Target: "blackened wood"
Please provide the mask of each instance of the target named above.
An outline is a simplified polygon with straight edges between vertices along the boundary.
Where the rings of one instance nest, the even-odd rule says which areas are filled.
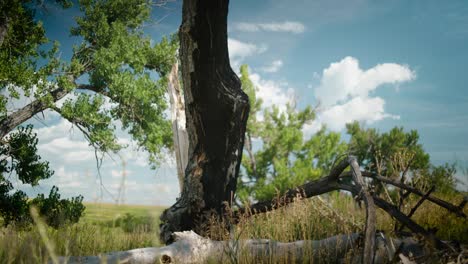
[[[230,67],[227,42],[227,26],[228,0],[184,0],[183,5],[182,23],[179,30],[181,68],[184,91],[187,131],[189,142],[189,158],[187,166],[181,196],[174,205],[167,209],[161,216],[161,242],[168,243],[172,242],[171,233],[178,231],[193,230],[200,234],[204,235],[203,224],[211,215],[222,215],[225,204],[230,204],[235,191],[242,153],[247,120],[249,111],[249,103],[247,95],[242,91],[240,80]]]

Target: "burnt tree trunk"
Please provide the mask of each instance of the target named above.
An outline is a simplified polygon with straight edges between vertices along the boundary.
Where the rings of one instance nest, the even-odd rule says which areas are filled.
[[[230,203],[236,190],[237,178],[239,170],[249,109],[248,97],[241,89],[240,80],[230,67],[227,42],[227,24],[228,0],[184,0],[182,23],[179,30],[181,67],[184,90],[187,131],[189,142],[189,159],[187,164],[181,196],[174,205],[166,210],[161,217],[161,241],[165,243],[172,242],[172,233],[177,231],[192,230],[200,234],[204,234],[202,223],[213,215],[222,215],[226,202]]]

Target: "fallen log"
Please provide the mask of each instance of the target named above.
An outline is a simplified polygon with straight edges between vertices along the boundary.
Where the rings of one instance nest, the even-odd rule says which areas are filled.
[[[216,241],[201,237],[192,231],[174,232],[175,242],[167,246],[137,249],[126,251],[112,252],[98,256],[60,258],[60,263],[84,263],[88,264],[109,263],[188,263],[231,263],[247,258],[257,263],[269,262],[294,263],[361,263],[363,258],[362,252],[359,248],[363,239],[361,234],[357,233],[335,236],[321,240],[304,240],[286,243],[265,239],[234,240],[226,241]],[[420,257],[430,253],[413,238],[394,239],[385,237],[380,232],[376,237],[375,249],[374,254],[376,263],[386,263],[391,261],[396,257],[396,253],[402,254],[406,257]],[[391,248],[400,248],[399,253]],[[396,247],[389,246],[390,243]]]

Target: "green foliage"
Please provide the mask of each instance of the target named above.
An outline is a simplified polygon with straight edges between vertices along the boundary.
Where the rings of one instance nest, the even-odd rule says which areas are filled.
[[[34,6],[27,1],[8,0],[2,3],[5,7],[0,24],[8,29],[1,46],[0,63],[7,66],[0,69],[0,89],[9,89],[8,97],[0,96],[0,123],[6,116],[6,105],[9,99],[18,98],[21,94],[32,95],[48,107],[55,110],[84,130],[91,145],[101,152],[116,151],[120,149],[115,138],[112,120],[119,120],[140,147],[148,151],[153,165],[157,165],[162,149],[172,147],[170,122],[164,114],[167,104],[164,97],[167,81],[166,76],[175,61],[178,44],[176,37],[165,38],[159,43],[153,44],[151,39],[143,35],[142,24],[149,19],[152,1],[146,0],[124,1],[94,0],[83,0],[78,2],[81,13],[76,19],[77,26],[71,29],[71,35],[80,37],[81,43],[75,46],[70,61],[64,61],[59,57],[60,45],[55,41],[50,49],[46,50],[42,44],[48,43],[42,23],[34,19]],[[55,106],[54,92],[58,90],[78,93],[78,99],[70,101],[61,108]],[[57,1],[61,6],[69,6],[70,2],[66,0]],[[109,100],[110,104],[103,104],[103,96]],[[88,80],[87,85],[81,82]]]
[[[431,165],[429,168],[424,170],[417,174],[415,174],[412,180],[413,184],[423,191],[427,191],[433,186],[435,186],[437,192],[447,194],[452,194],[457,192],[457,180],[455,176],[456,172],[456,164],[446,164],[438,166]]]
[[[434,166],[430,164],[428,155],[419,142],[419,135],[417,131],[413,130],[406,132],[400,127],[396,127],[385,133],[381,133],[375,129],[364,129],[356,122],[347,125],[347,132],[350,136],[349,145],[342,142],[339,133],[328,132],[324,127],[309,138],[305,138],[303,131],[304,125],[310,122],[315,118],[314,111],[309,107],[299,110],[290,104],[282,111],[276,106],[266,109],[262,109],[262,100],[256,97],[256,89],[249,77],[248,68],[245,64],[240,67],[242,87],[249,97],[251,109],[247,127],[241,173],[238,184],[238,196],[242,202],[249,198],[257,200],[267,200],[288,189],[301,185],[307,181],[316,179],[328,173],[339,156],[350,153],[356,155],[362,167],[367,170],[400,181],[402,176],[425,191],[435,185],[438,192],[453,192],[456,186],[454,165]],[[375,187],[377,192],[382,191],[382,184]]]
[[[287,105],[286,110],[282,111],[276,106],[262,111],[262,100],[256,98],[254,84],[249,80],[247,65],[242,65],[241,70],[242,87],[249,97],[251,106],[250,116],[247,125],[245,151],[242,161],[242,174],[239,180],[238,195],[242,201],[250,197],[259,200],[270,199],[276,195],[288,189],[302,184],[309,180],[316,179],[326,173],[335,159],[344,152],[345,146],[338,133],[327,132],[324,128],[309,139],[305,139],[303,132],[304,125],[310,122],[316,117],[312,108],[308,107],[302,110],[298,110],[291,104]],[[257,118],[259,114],[263,115],[262,119]],[[258,144],[260,148],[256,150]]]
[[[429,164],[429,155],[424,151],[422,146],[419,142],[419,134],[415,129],[409,132],[405,132],[402,127],[396,127],[385,133],[380,133],[375,129],[364,129],[356,122],[347,125],[347,132],[351,137],[349,144],[349,152],[357,156],[360,162],[367,170],[385,175],[391,178],[397,178],[400,172],[404,170],[407,166],[409,170],[416,170],[428,168]]]
[[[54,228],[58,228],[70,223],[77,223],[85,208],[82,203],[83,197],[81,196],[71,198],[70,200],[66,199],[60,199],[57,186],[53,186],[48,197],[45,197],[42,193],[30,201],[23,191],[17,191],[11,194],[9,193],[12,189],[11,183],[0,183],[0,217],[2,218],[4,227],[10,224],[25,227],[33,223],[30,213],[30,207],[33,206],[39,209],[40,215],[44,218],[46,223]]]
[[[105,101],[103,97],[99,95],[95,96],[91,96],[87,94],[79,94],[77,98],[73,100],[71,99],[65,102],[59,111],[63,117],[71,121],[76,125],[82,128],[89,143],[97,149],[104,151],[112,150],[113,151],[119,150],[121,146],[116,143],[116,138],[113,132],[114,128],[111,123],[111,119],[106,110],[102,109],[102,107]]]
[[[447,193],[456,192],[456,177],[455,179],[456,168],[455,164],[446,164],[442,166],[435,166],[430,163],[429,154],[425,152],[421,143],[419,143],[419,134],[415,129],[405,133],[402,127],[396,127],[385,133],[381,133],[375,129],[364,129],[356,122],[347,125],[347,133],[351,136],[349,144],[349,152],[357,156],[360,163],[366,170],[400,181],[402,177],[424,191],[428,191],[432,186],[436,186],[436,191],[440,193]],[[377,191],[381,190],[378,185]]]
[[[29,203],[29,204],[38,208],[40,214],[44,219],[47,224],[52,227],[57,228],[69,223],[77,223],[85,210],[85,206],[82,204],[83,198],[82,196],[74,197],[69,200],[65,199],[60,199],[60,195],[56,186],[53,186],[50,192],[48,197],[46,197],[42,194],[40,194]]]
[[[75,68],[79,69],[84,68],[89,75],[89,86],[92,90],[109,98],[112,103],[111,108],[106,114],[115,120],[119,120],[140,146],[149,152],[151,162],[156,165],[162,149],[172,147],[171,127],[169,121],[162,112],[168,107],[164,97],[167,81],[166,76],[175,60],[175,55],[178,48],[177,38],[173,37],[169,40],[164,37],[160,43],[152,45],[150,39],[143,36],[141,28],[142,23],[149,18],[150,8],[150,1],[143,0],[131,1],[87,1],[80,1],[80,8],[84,16],[77,18],[77,27],[71,29],[72,35],[83,37],[84,42],[75,48]],[[159,79],[155,81],[150,72],[158,73]],[[107,145],[115,144],[109,135]],[[105,150],[110,149],[114,151],[114,147],[106,147]]]
[[[131,233],[139,231],[152,232],[156,231],[158,227],[156,219],[150,215],[138,215],[127,213],[125,215],[116,219],[105,222],[105,225],[111,227],[120,227],[124,232]]]
[[[14,172],[22,183],[36,186],[40,180],[50,178],[53,173],[49,168],[49,163],[41,160],[40,156],[37,153],[37,135],[32,132],[32,126],[20,127],[16,132],[12,133],[8,136],[0,147],[0,156],[4,157],[0,162],[0,216],[3,220],[4,226],[13,223],[20,225],[27,225],[33,222],[30,216],[30,206],[34,206],[38,208],[41,216],[45,218],[46,222],[53,227],[57,228],[67,223],[77,223],[84,210],[82,203],[83,197],[74,197],[69,200],[60,198],[57,187],[53,186],[47,198],[42,193],[31,201],[23,191],[16,191],[12,193],[13,187],[10,177],[5,178],[5,174],[10,174]]]
[[[36,134],[32,132],[32,125],[18,128],[18,131],[9,135],[8,139],[0,147],[0,154],[3,158],[0,162],[0,173],[10,173],[15,172],[19,179],[24,183],[31,184],[32,186],[36,186],[40,180],[49,178],[53,173],[49,168],[49,163],[42,161],[40,157],[37,153],[37,146],[38,140]]]

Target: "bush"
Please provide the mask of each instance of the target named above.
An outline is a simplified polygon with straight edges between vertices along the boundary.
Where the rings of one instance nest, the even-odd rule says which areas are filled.
[[[106,222],[104,225],[110,227],[120,227],[124,231],[128,233],[141,232],[152,232],[158,230],[157,223],[157,219],[149,215],[138,216],[130,213],[126,213],[125,215],[117,218],[117,219]]]
[[[30,215],[30,207],[33,206],[37,208],[41,217],[43,217],[46,223],[51,227],[58,228],[69,223],[77,223],[85,210],[85,206],[82,204],[83,198],[82,196],[74,197],[69,200],[67,199],[60,199],[60,195],[58,192],[58,187],[53,186],[47,198],[42,193],[32,200],[29,200],[25,193],[21,191],[17,191],[12,194],[8,194],[11,189],[9,185],[1,183],[0,186],[0,216],[2,217],[4,226],[11,224],[21,227],[26,227],[32,223],[32,219]]]
[[[24,127],[19,127],[18,130],[10,134],[0,145],[0,180],[0,217],[3,218],[3,225],[13,224],[20,227],[29,225],[32,221],[30,214],[30,207],[35,206],[48,225],[57,228],[68,223],[77,223],[85,208],[82,203],[83,196],[74,197],[69,200],[60,198],[57,187],[53,186],[47,198],[42,194],[31,200],[24,192],[20,190],[13,192],[13,186],[11,182],[11,175],[15,175],[19,181],[25,184],[29,184],[34,187],[38,185],[40,180],[47,179],[53,175],[53,171],[49,167],[49,163],[41,159],[37,152],[37,134],[33,132],[32,125]]]

